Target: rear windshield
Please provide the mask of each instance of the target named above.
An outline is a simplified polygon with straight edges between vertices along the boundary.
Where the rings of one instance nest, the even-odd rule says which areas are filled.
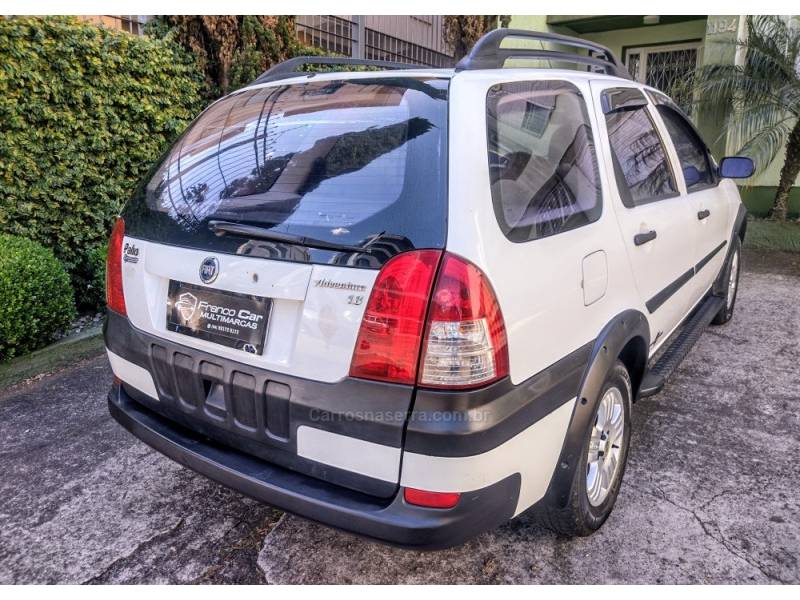
[[[447,80],[399,77],[325,81],[242,90],[210,106],[190,127],[152,170],[123,211],[128,235],[159,242],[209,250],[298,261],[378,267],[397,252],[417,248],[444,248],[446,228],[446,200]],[[259,233],[216,233],[209,228],[210,220],[252,226],[262,232],[304,237],[337,245],[331,249],[265,240]],[[353,252],[352,247],[368,245],[371,252]]]

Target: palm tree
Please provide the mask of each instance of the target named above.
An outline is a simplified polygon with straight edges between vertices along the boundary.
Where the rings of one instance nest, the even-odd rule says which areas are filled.
[[[714,106],[731,105],[725,131],[739,148],[739,153],[753,157],[760,173],[775,159],[781,149],[785,148],[785,157],[773,206],[770,212],[770,217],[783,221],[786,217],[789,193],[800,172],[800,26],[788,17],[765,15],[746,17],[746,37],[742,40],[718,43],[732,45],[745,56],[741,64],[730,65],[712,64],[699,68],[694,79],[694,95],[698,103]]]

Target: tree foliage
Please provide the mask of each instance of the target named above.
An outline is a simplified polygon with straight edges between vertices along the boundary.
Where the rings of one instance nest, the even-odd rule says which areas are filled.
[[[738,152],[753,158],[761,172],[776,158],[781,149],[785,149],[785,157],[771,214],[776,219],[785,221],[791,188],[800,173],[800,26],[788,18],[774,15],[747,16],[745,39],[718,43],[734,46],[744,54],[743,64],[712,64],[701,67],[694,77],[694,96],[698,103],[717,107],[727,105],[731,108],[726,124],[726,131],[738,148]]]
[[[106,241],[114,216],[134,190],[139,180],[202,107],[201,83],[190,58],[174,44],[105,29],[70,18],[0,18],[0,231],[33,239],[54,250],[70,272],[81,302],[84,290],[95,274],[88,271],[87,252]]]
[[[499,26],[507,27],[510,21],[510,16],[506,15],[449,15],[444,17],[444,41],[453,47],[455,60],[458,60],[465,56],[481,36]]]
[[[210,100],[224,95],[249,83],[272,65],[296,55],[301,47],[296,37],[294,16],[247,15],[243,16],[227,15],[220,16],[204,15],[160,16],[148,23],[147,33],[175,40],[195,57],[198,67],[205,76],[206,93]]]

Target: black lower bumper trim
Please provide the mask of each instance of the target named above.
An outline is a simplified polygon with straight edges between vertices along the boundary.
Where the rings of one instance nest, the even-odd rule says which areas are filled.
[[[112,417],[135,436],[155,449],[183,465],[220,483],[265,503],[333,527],[399,546],[421,549],[445,548],[461,543],[483,531],[499,526],[513,516],[519,495],[520,475],[516,474],[481,490],[463,493],[457,506],[447,510],[422,508],[405,504],[401,492],[391,499],[373,497],[280,467],[212,441],[169,421],[132,400],[118,384],[109,393],[109,407]]]
[[[108,350],[147,371],[152,376],[158,399],[143,396],[133,386],[125,385],[126,391],[133,399],[155,413],[187,428],[267,462],[367,494],[389,498],[396,496],[397,483],[337,468],[304,458],[297,451],[297,429],[302,425],[390,447],[401,448],[406,419],[413,397],[413,387],[349,378],[336,383],[320,382],[274,372],[171,341],[137,329],[126,317],[109,311],[104,333]]]

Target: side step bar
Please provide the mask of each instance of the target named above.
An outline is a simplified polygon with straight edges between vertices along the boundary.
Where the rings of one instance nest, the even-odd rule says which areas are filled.
[[[674,372],[698,340],[705,329],[724,305],[724,298],[709,296],[693,313],[655,363],[650,366],[640,386],[639,398],[655,395],[662,390],[668,377]]]

